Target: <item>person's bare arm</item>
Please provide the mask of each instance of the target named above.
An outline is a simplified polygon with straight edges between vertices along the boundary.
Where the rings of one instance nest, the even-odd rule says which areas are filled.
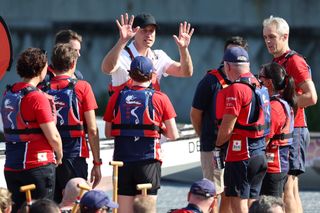
[[[121,50],[125,47],[128,41],[135,36],[136,32],[141,28],[137,27],[133,29],[132,26],[134,18],[133,14],[129,20],[129,17],[127,13],[123,15],[121,15],[120,21],[116,19],[117,28],[118,26],[120,36],[119,39],[115,45],[107,54],[104,58],[101,65],[101,69],[103,73],[109,74],[115,71],[117,67],[116,67],[120,54]]]
[[[40,127],[42,130],[50,145],[53,149],[56,155],[56,164],[58,165],[62,163],[63,152],[62,147],[62,141],[59,133],[54,122],[53,121],[51,122],[40,124]]]
[[[169,76],[170,75],[177,77],[191,77],[193,73],[193,65],[191,57],[188,49],[194,29],[192,28],[191,27],[190,23],[184,22],[185,23],[180,23],[179,32],[179,36],[173,35],[173,37],[178,47],[180,56],[180,60],[181,61],[172,63],[167,69],[166,72]]]
[[[84,117],[86,122],[88,134],[89,143],[90,147],[93,157],[93,161],[99,163],[100,161],[100,151],[99,136],[98,129],[96,123],[95,111],[93,110],[89,110],[84,113]],[[92,188],[94,188],[98,185],[101,180],[101,172],[100,165],[94,164],[92,169],[91,172],[90,182],[94,182]]]
[[[176,124],[175,118],[170,118],[172,119],[169,119],[165,121],[164,120],[165,127],[164,132],[162,134],[168,138],[172,140],[174,140],[178,138],[179,136],[178,130]]]
[[[195,131],[198,136],[202,135],[201,134],[202,121],[203,111],[195,108],[193,107],[191,107],[190,116],[191,124],[192,122]]]
[[[227,142],[228,142],[232,134],[232,132],[234,128],[234,126],[237,120],[237,118],[235,115],[225,114],[223,117],[222,122],[219,128],[218,134],[216,142],[216,146],[221,146]]]
[[[297,96],[297,101],[298,107],[300,107],[302,108],[314,105],[317,103],[317,93],[313,82],[310,78],[310,80],[304,81],[300,86],[299,84],[299,88],[301,88],[303,92],[302,94]]]

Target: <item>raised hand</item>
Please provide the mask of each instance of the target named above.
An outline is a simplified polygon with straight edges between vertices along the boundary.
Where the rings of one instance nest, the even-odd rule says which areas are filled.
[[[179,36],[173,35],[173,37],[175,40],[175,41],[179,48],[187,48],[189,46],[193,32],[194,32],[194,28],[191,28],[191,25],[185,21],[184,23],[180,23],[179,32]]]
[[[133,29],[132,27],[134,19],[134,17],[135,16],[131,15],[130,20],[127,13],[123,14],[125,15],[121,15],[120,22],[118,21],[120,20],[116,20],[117,28],[118,26],[120,36],[120,40],[124,41],[125,42],[129,41],[130,39],[134,37],[136,33],[139,29],[141,27],[137,27]]]

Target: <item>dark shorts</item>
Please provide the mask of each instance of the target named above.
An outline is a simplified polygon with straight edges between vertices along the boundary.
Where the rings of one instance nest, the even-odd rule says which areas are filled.
[[[247,160],[234,162],[226,162],[225,167],[224,181],[225,187],[225,195],[230,196],[239,197],[243,199],[257,199],[260,194],[261,184],[267,169],[267,163],[265,155],[256,155]]]
[[[284,172],[280,173],[266,173],[265,177],[264,177],[261,189],[260,195],[268,195],[276,197],[282,197],[282,194],[284,189],[284,185],[287,179],[287,172]]]
[[[26,185],[35,184],[37,188],[31,191],[31,195],[32,199],[46,198],[52,200],[54,195],[55,179],[55,164],[49,164],[47,165],[27,170],[17,172],[13,171],[4,171],[4,175],[6,180],[8,190],[12,193],[12,199],[14,203],[13,207],[12,212],[16,212],[25,201],[26,197],[25,193],[20,192],[20,187]]]
[[[136,189],[136,184],[148,183],[152,183],[152,188],[146,192],[149,195],[157,195],[157,192],[160,187],[161,169],[161,163],[156,160],[144,160],[146,161],[130,162],[126,162],[123,167],[119,167],[118,188],[118,195],[134,196],[142,193]]]
[[[64,159],[62,160],[62,164],[57,167],[56,170],[56,185],[55,189],[54,200],[55,202],[60,203],[62,199],[62,192],[66,185],[69,180],[76,177],[80,177],[85,179],[86,180],[87,180],[88,172],[88,166],[86,162],[86,158],[78,157],[77,158],[71,159]]]
[[[294,128],[293,144],[290,146],[289,151],[289,170],[288,174],[291,175],[297,176],[305,172],[305,163],[307,151],[307,148],[310,143],[310,134],[308,128],[303,127],[301,128]]]

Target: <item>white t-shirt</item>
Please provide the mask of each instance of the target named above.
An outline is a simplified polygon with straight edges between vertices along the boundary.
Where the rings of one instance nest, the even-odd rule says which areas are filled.
[[[112,80],[112,85],[114,86],[118,86],[124,83],[131,78],[129,77],[128,73],[129,68],[130,69],[131,60],[132,61],[128,52],[124,49],[120,52],[120,56],[116,66],[116,70],[112,73],[111,72]],[[166,70],[174,61],[162,50],[153,50],[149,49],[147,53],[147,57],[151,59],[153,63],[154,67],[156,71],[158,81],[160,81],[162,75],[166,77],[169,74],[166,74]],[[138,56],[140,55],[136,49],[133,43],[134,42],[131,42],[128,47],[129,47],[134,57]]]

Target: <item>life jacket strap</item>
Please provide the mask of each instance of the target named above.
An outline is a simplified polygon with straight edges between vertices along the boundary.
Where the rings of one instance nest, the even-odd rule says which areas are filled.
[[[274,135],[272,139],[271,137],[271,140],[283,140],[293,138],[293,132],[291,133],[285,134],[283,133]]]
[[[161,130],[162,129],[158,126],[154,125],[150,124],[152,125],[142,124],[112,124],[112,129],[129,129],[146,130],[151,130],[160,132]]]
[[[43,133],[41,128],[32,128],[28,129],[30,128],[24,129],[16,129],[4,128],[4,133],[7,134],[41,134]]]
[[[235,128],[246,130],[251,131],[261,131],[269,128],[270,126],[270,124],[268,123],[263,124],[263,125],[247,126],[242,125],[238,123],[236,123],[235,126]]]
[[[77,130],[84,130],[84,126],[82,125],[65,125],[63,126],[59,126],[57,127],[58,131],[62,131]]]

